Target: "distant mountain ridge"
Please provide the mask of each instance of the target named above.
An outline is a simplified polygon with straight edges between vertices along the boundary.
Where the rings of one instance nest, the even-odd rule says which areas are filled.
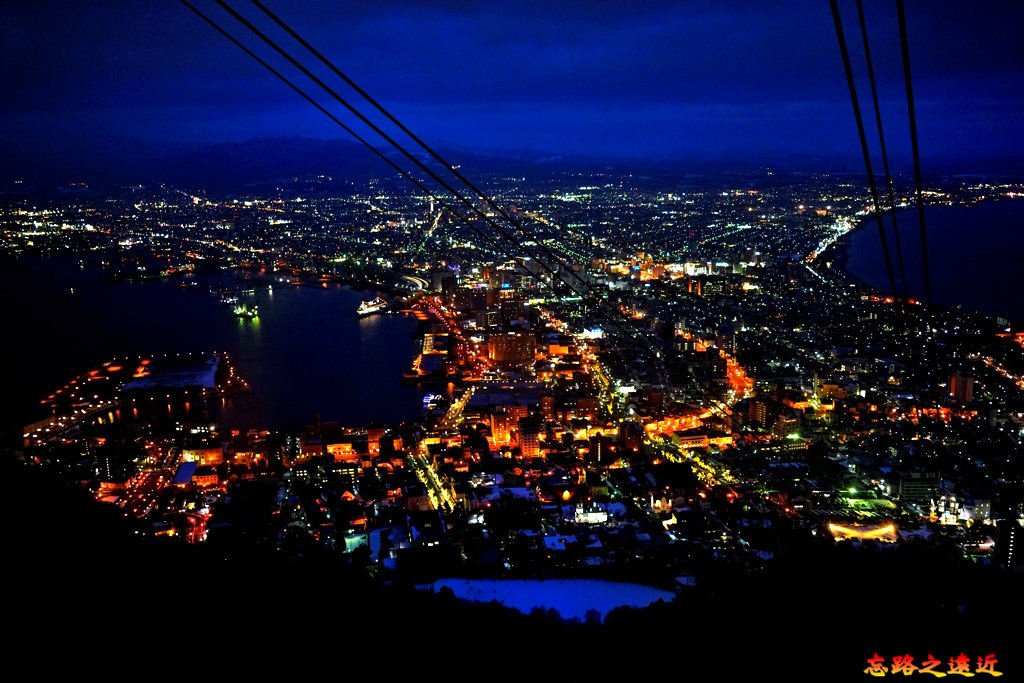
[[[25,181],[41,186],[56,186],[79,182],[103,185],[119,185],[163,183],[222,191],[322,175],[351,180],[361,180],[373,177],[397,177],[398,173],[361,144],[343,139],[317,139],[296,136],[252,139],[243,142],[162,144],[75,140],[72,145],[55,139],[29,144],[23,141],[0,138],[0,182]],[[538,161],[522,156],[506,157],[462,151],[441,150],[441,154],[463,169],[481,172],[525,174],[551,168],[544,162],[561,161],[560,157],[537,154]],[[425,178],[425,174],[399,153],[382,149],[389,158],[418,177]],[[428,165],[438,167],[424,151],[415,156]]]
[[[56,137],[51,139],[27,141],[0,137],[0,183],[9,184],[17,179],[39,187],[57,187],[79,182],[102,186],[163,183],[213,191],[239,191],[252,187],[323,175],[342,180],[360,181],[375,177],[398,177],[396,172],[359,143],[343,139],[321,139],[301,137],[275,137],[223,143],[148,143],[94,139],[85,140]],[[778,170],[824,171],[859,174],[864,170],[856,159],[826,159],[802,154],[768,160],[725,155],[722,159],[606,160],[527,150],[499,152],[444,148],[439,153],[473,178],[481,173],[532,176],[561,170],[600,172],[609,171],[658,176],[739,174],[763,171],[769,167]],[[1024,174],[1024,162],[975,164],[973,168],[984,167],[989,174]],[[968,173],[971,165],[932,164],[933,173]],[[397,152],[389,149],[385,154],[418,177],[427,177]],[[436,167],[423,151],[416,158]]]
[[[56,143],[36,145],[31,148],[11,140],[0,142],[0,173],[6,182],[18,178],[38,184],[64,184],[76,181],[101,184],[165,183],[219,190],[301,176],[320,175],[342,175],[360,178],[385,172],[386,166],[360,145],[343,140],[322,140],[297,137],[256,139],[243,142],[208,144],[189,143],[173,145],[88,142],[71,147]]]

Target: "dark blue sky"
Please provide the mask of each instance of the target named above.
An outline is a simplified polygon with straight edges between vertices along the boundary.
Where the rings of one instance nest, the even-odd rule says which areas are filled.
[[[829,8],[825,0],[790,2],[525,1],[469,2],[346,2],[266,0],[269,5],[423,136],[448,147],[494,150],[525,150],[604,157],[774,158],[782,155],[857,156],[857,140]],[[73,146],[83,140],[234,141],[263,136],[337,137],[343,134],[177,2],[58,2],[25,0],[0,4],[3,106],[0,111],[1,136],[26,141],[45,136]],[[922,149],[925,159],[1024,157],[1024,10],[1018,2],[907,0]],[[894,147],[907,135],[894,1],[865,0],[885,111]],[[851,45],[859,45],[854,3],[841,1]],[[240,35],[243,30],[209,0],[195,2]],[[253,19],[260,14],[248,1],[232,3]],[[863,73],[862,53],[854,51],[855,66]]]

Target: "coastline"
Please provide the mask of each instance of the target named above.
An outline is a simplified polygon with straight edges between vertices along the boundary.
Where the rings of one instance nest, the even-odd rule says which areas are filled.
[[[253,388],[257,413],[279,417],[266,423],[273,428],[299,427],[319,411],[328,419],[355,425],[378,421],[394,423],[419,419],[421,393],[402,382],[402,373],[413,356],[416,323],[402,316],[382,316],[367,322],[358,322],[355,312],[359,299],[380,288],[369,282],[331,283],[325,288],[315,280],[279,288],[276,283],[272,294],[262,289],[251,295],[260,307],[260,323],[240,320],[204,286],[180,287],[180,277],[153,278],[133,283],[104,282],[98,269],[80,266],[77,254],[7,255],[3,272],[8,296],[1,297],[5,314],[25,328],[3,364],[11,389],[33,401],[43,398],[77,374],[112,357],[213,350],[228,351]],[[1,436],[20,437],[22,426],[33,421],[36,405],[24,404],[7,413],[0,423]],[[75,330],[95,330],[73,346],[60,343]],[[227,271],[219,280],[227,287],[246,286]],[[11,295],[27,281],[35,282],[29,297]],[[290,359],[302,359],[298,371],[283,370]],[[276,306],[266,299],[273,295]]]
[[[848,266],[851,255],[852,243],[852,237],[856,234],[867,228],[874,218],[869,216],[857,222],[854,227],[832,243],[814,259],[816,263],[831,262],[831,266],[828,270],[837,276],[862,287],[881,293],[878,289],[851,271]]]
[[[967,204],[931,204],[926,206],[929,234],[929,253],[932,272],[933,304],[945,308],[956,308],[994,320],[1001,319],[1018,329],[1024,326],[1024,301],[1013,296],[1014,288],[998,278],[1011,267],[1002,262],[1009,252],[999,243],[1019,233],[1024,221],[1024,202],[1001,197]],[[819,255],[816,262],[831,261],[831,271],[843,280],[881,295],[890,295],[880,270],[873,274],[856,268],[855,259],[863,261],[864,255],[855,252],[854,239],[869,241],[870,245],[860,245],[857,249],[879,249],[878,262],[882,262],[874,215],[866,215]],[[916,209],[911,207],[897,211],[910,299],[923,300],[919,244]],[[953,239],[963,239],[969,247],[958,251],[953,245]],[[885,220],[886,232],[892,250],[892,222]],[[994,215],[978,219],[972,212],[986,212]],[[866,228],[870,234],[861,234]]]

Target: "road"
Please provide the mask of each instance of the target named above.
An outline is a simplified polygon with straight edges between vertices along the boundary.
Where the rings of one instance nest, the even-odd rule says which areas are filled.
[[[692,451],[680,448],[671,442],[670,438],[660,435],[656,435],[647,442],[649,446],[664,454],[672,462],[688,462],[693,468],[694,474],[703,482],[712,485],[729,484],[738,483],[737,479],[726,466],[710,458],[703,458]]]
[[[166,471],[160,470],[147,470],[137,474],[130,479],[124,496],[122,500],[122,506],[128,514],[140,519],[146,517],[155,510],[159,494],[171,481],[170,475]]]
[[[451,511],[455,505],[455,500],[450,486],[443,484],[432,464],[425,440],[419,443],[414,451],[410,452],[409,460],[421,482],[425,485],[435,508]],[[462,412],[475,393],[475,388],[469,388],[453,402],[444,416],[439,420],[437,429],[434,433],[457,427],[461,419]]]
[[[475,393],[476,387],[470,387],[457,399],[453,402],[444,416],[438,421],[438,429],[441,430],[457,427],[460,423],[463,410]]]
[[[431,463],[429,453],[425,442],[420,442],[415,451],[411,451],[408,458],[417,476],[424,485],[435,508],[450,511],[454,509],[455,501],[450,488],[441,481]]]
[[[48,421],[47,426],[42,426],[23,436],[34,445],[40,445],[47,442],[58,441],[69,432],[92,418],[105,412],[116,410],[120,403],[114,399],[75,410],[73,413],[52,418]]]
[[[185,515],[185,520],[188,528],[185,532],[186,536],[186,541],[191,544],[197,544],[205,541],[207,532],[206,525],[207,516],[199,513],[189,513]]]

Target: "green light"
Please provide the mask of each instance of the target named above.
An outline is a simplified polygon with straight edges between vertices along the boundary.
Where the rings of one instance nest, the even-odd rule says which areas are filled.
[[[851,495],[855,495],[857,493],[857,489],[856,488],[851,486],[848,490],[848,491]]]
[[[794,432],[787,435],[787,438],[791,440],[797,440],[801,439],[801,435],[797,432]]]

